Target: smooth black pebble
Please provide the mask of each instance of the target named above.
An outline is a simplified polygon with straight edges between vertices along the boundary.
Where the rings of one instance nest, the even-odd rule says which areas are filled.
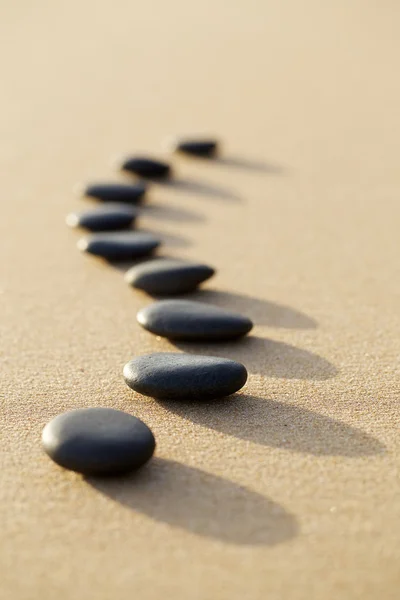
[[[114,183],[104,184],[98,183],[100,184],[91,184],[86,187],[83,192],[83,195],[97,199],[106,202],[112,202],[132,204],[137,204],[141,202],[146,192],[146,185],[142,183],[138,183],[134,185],[130,185]]]
[[[125,275],[125,279],[129,284],[150,294],[159,295],[169,295],[189,292],[194,290],[198,285],[211,277],[215,273],[214,269],[204,264],[192,262],[187,262],[175,259],[160,258],[140,264],[129,269]]]
[[[170,165],[164,162],[149,158],[143,157],[132,157],[127,159],[121,164],[121,169],[135,174],[141,177],[153,179],[168,178],[171,174],[171,170]]]
[[[219,307],[194,301],[178,300],[160,300],[149,305],[138,312],[137,317],[138,322],[146,329],[154,334],[174,340],[201,341],[216,341],[236,338],[246,335],[254,325],[250,319],[239,314],[230,312]]]
[[[78,227],[87,229],[91,231],[106,231],[130,228],[133,224],[139,211],[133,206],[125,204],[118,204],[110,203],[94,209],[76,213],[72,213],[67,216],[66,221],[67,225],[74,227]]]
[[[80,239],[77,245],[80,250],[110,260],[127,260],[141,257],[150,254],[161,244],[161,240],[150,234],[142,232],[135,232],[130,232],[97,233]]]
[[[178,139],[174,144],[174,151],[196,156],[209,158],[210,157],[214,157],[218,152],[218,141],[210,139]]]
[[[157,399],[198,400],[204,400],[227,396],[241,389],[247,381],[247,371],[243,364],[224,358],[176,353],[155,353],[136,358],[125,365],[123,375],[128,386],[137,392]]]
[[[137,469],[146,463],[154,453],[155,441],[153,434],[147,425],[137,418],[121,411],[108,408],[88,408],[69,411],[56,417],[45,426],[42,435],[42,442],[45,451],[58,465],[83,474],[113,474],[131,471]]]

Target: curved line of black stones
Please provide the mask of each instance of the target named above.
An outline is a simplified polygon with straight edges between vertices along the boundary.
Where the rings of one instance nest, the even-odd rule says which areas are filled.
[[[183,147],[178,146],[177,150],[180,150],[186,152],[192,156],[202,157],[203,158],[205,157],[204,150],[201,143],[198,149],[195,143],[193,148],[193,144],[190,144],[190,148],[187,150]],[[166,168],[164,174],[159,176],[165,179],[173,179],[173,171],[168,163],[163,163]],[[216,154],[217,148],[217,142],[213,142],[214,146],[208,156],[208,158],[212,158]],[[134,161],[136,157],[133,157],[121,165],[121,170],[126,169],[127,162],[131,160]],[[144,200],[146,199],[148,189],[147,184],[145,187]],[[146,260],[146,256],[144,256],[142,260]],[[115,228],[114,231],[115,231],[121,228]],[[149,177],[149,178],[151,182],[151,177]],[[140,214],[140,208],[139,211]]]

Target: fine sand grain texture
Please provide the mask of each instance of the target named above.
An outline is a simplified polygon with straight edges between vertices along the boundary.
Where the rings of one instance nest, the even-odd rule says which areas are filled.
[[[8,600],[377,600],[395,600],[400,587],[399,390],[400,286],[399,251],[400,211],[400,3],[393,1],[321,0],[85,1],[3,1],[0,22],[0,155],[2,216],[0,222],[1,379],[0,595]],[[249,337],[232,343],[189,345],[156,338],[136,324],[136,313],[152,300],[124,283],[122,270],[130,265],[108,264],[75,249],[80,234],[64,225],[67,213],[96,205],[71,193],[76,184],[95,181],[133,181],[112,166],[118,157],[136,152],[166,158],[162,144],[170,135],[217,135],[224,143],[222,158],[212,161],[179,155],[173,161],[175,180],[153,185],[138,227],[164,239],[163,255],[204,262],[216,268],[217,274],[190,298],[247,314],[256,324]],[[157,439],[156,457],[139,474],[120,480],[88,479],[55,466],[40,448],[41,429],[54,416],[71,408],[109,406],[136,415],[151,427]],[[222,356],[244,362],[249,372],[248,384],[235,396],[213,404],[176,404],[142,397],[125,386],[122,366],[138,354],[176,351]]]

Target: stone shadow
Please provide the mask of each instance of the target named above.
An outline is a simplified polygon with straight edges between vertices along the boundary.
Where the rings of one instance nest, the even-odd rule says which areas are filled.
[[[299,530],[297,520],[281,506],[267,497],[222,477],[173,461],[155,457],[148,465],[133,475],[115,478],[86,477],[86,481],[95,489],[120,504],[136,512],[144,514],[153,519],[207,538],[213,538],[229,544],[254,546],[261,545],[272,546],[286,542],[296,536]]]
[[[383,454],[386,448],[379,440],[361,430],[330,417],[300,406],[288,403],[245,394],[238,394],[210,402],[157,401],[162,407],[186,420],[239,439],[249,441],[260,445],[284,449],[293,452],[322,456],[362,457]]]

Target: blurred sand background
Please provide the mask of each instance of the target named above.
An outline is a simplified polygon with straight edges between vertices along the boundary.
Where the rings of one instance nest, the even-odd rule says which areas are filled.
[[[1,520],[0,595],[6,599],[110,600],[114,599],[247,600],[395,599],[399,588],[399,307],[400,153],[399,2],[387,0],[253,0],[53,2],[2,2],[0,24],[1,97],[0,101],[1,249]],[[134,315],[151,300],[125,286],[120,271],[79,253],[74,246],[79,236],[63,224],[68,211],[89,205],[71,193],[77,181],[120,179],[109,161],[124,152],[162,152],[162,142],[170,133],[215,133],[225,142],[224,159],[213,164],[182,158],[174,160],[178,183],[153,186],[140,226],[161,234],[166,243],[163,253],[207,261],[219,270],[197,298],[246,313],[256,321],[254,336],[237,344],[199,347],[200,352],[236,358],[248,365],[249,382],[238,396],[212,406],[162,405],[131,392],[122,381],[122,365],[135,355],[176,347],[139,329]],[[119,408],[139,416],[151,426],[158,440],[157,457],[140,474],[123,481],[95,482],[57,468],[40,449],[41,429],[53,416],[70,408],[99,405]]]

